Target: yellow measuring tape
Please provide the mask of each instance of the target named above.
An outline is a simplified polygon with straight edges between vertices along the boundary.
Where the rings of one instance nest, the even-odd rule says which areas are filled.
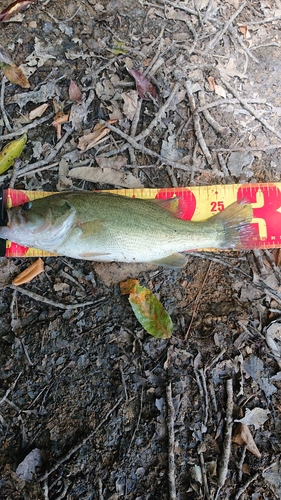
[[[222,210],[232,203],[238,200],[246,200],[252,204],[253,212],[253,218],[252,222],[258,234],[256,248],[276,248],[281,247],[281,183],[256,183],[251,184],[214,185],[156,189],[151,188],[107,190],[107,192],[133,197],[151,199],[167,199],[177,196],[180,201],[180,207],[181,217],[188,220],[201,221],[206,219]],[[6,207],[10,208],[35,199],[53,194],[49,192],[13,190],[4,190],[4,200]],[[50,255],[49,253],[35,249],[23,247],[7,241],[6,250],[6,256],[20,256],[33,257]]]

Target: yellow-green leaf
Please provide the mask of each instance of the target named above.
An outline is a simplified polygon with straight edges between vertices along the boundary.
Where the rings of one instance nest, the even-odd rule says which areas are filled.
[[[2,174],[10,168],[13,164],[15,159],[19,157],[20,156],[27,141],[27,134],[23,134],[20,138],[13,141],[6,145],[0,153],[0,175]]]
[[[141,286],[137,280],[130,279],[120,284],[122,294],[129,294],[129,301],[138,320],[146,331],[153,336],[157,338],[166,339],[171,337],[173,330],[173,326],[171,318],[163,306],[148,288]]]
[[[125,47],[125,46],[124,42],[118,41],[119,40],[114,40],[114,45],[112,49],[110,51],[115,55],[123,55],[127,54],[127,50]]]

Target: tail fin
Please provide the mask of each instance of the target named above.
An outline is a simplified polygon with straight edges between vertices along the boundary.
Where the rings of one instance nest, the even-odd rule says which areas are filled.
[[[222,226],[222,239],[221,248],[226,249],[238,249],[236,250],[256,248],[256,246],[254,237],[257,236],[257,232],[250,224],[253,217],[252,205],[245,200],[241,200],[233,203],[225,209],[212,217],[212,222],[220,222]]]

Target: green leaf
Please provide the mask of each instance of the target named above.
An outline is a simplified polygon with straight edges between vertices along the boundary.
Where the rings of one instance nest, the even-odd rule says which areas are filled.
[[[173,326],[171,318],[163,306],[159,301],[152,293],[149,289],[140,285],[136,285],[134,291],[129,296],[129,301],[138,320],[146,331],[153,336],[157,338],[166,339],[171,337],[173,330]]]
[[[6,145],[0,153],[0,175],[2,174],[12,166],[14,162],[14,160],[20,156],[27,141],[27,136],[28,135],[24,134],[18,139],[13,141]]]

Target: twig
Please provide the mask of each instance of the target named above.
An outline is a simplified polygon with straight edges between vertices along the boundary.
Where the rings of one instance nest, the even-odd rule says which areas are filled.
[[[224,136],[230,133],[230,131],[229,127],[224,127],[219,124],[211,115],[208,110],[204,107],[206,104],[205,98],[205,94],[203,90],[202,90],[198,92],[198,95],[200,104],[203,109],[202,110],[204,116],[207,122],[213,127],[215,131]]]
[[[225,436],[223,446],[223,450],[221,462],[218,473],[218,487],[215,496],[215,500],[217,500],[221,489],[224,485],[226,480],[231,450],[231,444],[233,421],[233,408],[234,404],[233,399],[233,384],[232,379],[228,379],[226,382],[227,399],[226,406],[226,421]]]
[[[166,165],[166,169],[171,181],[172,186],[174,187],[178,187],[178,183],[174,173],[172,167],[171,167],[168,165]]]
[[[281,145],[279,144],[272,144],[272,145],[256,147],[251,147],[245,146],[247,147],[242,147],[224,148],[212,149],[213,152],[225,152],[244,151],[248,151],[246,152],[253,151],[265,151],[277,149],[281,148]]]
[[[199,115],[196,109],[196,105],[195,102],[190,83],[189,81],[186,81],[185,84],[192,114],[193,117],[194,129],[195,134],[203,153],[205,156],[209,165],[212,165],[213,161],[202,134]]]
[[[141,390],[140,405],[140,409],[139,409],[137,422],[128,448],[126,455],[129,456],[130,451],[136,434],[139,427],[140,422],[142,414],[143,406],[143,396],[144,390],[142,386]]]
[[[95,429],[88,436],[82,440],[83,441],[71,449],[68,453],[59,460],[57,462],[51,469],[44,474],[39,477],[39,481],[44,481],[46,479],[55,471],[65,462],[69,460],[76,451],[77,451],[86,444],[89,440],[93,438],[97,432],[103,425],[114,411],[121,403],[123,400],[122,396],[116,403],[106,414]]]
[[[14,162],[11,179],[10,178],[9,187],[10,189],[14,188],[14,183],[15,185],[16,180],[19,170],[21,164],[21,160],[18,158],[17,157],[14,161]]]
[[[192,186],[194,184],[194,180],[195,168],[197,161],[197,157],[198,143],[196,140],[194,147],[192,155],[192,161],[191,168],[190,181],[189,181]]]
[[[166,3],[172,6],[177,9],[182,10],[192,15],[198,16],[197,12],[191,9],[186,7],[182,4],[180,4],[180,5],[175,2],[173,2],[169,0],[165,0],[165,4]]]
[[[34,363],[31,361],[28,351],[24,342],[23,339],[20,338],[19,340],[22,347],[24,353],[26,357],[27,361],[29,365],[30,366],[34,366]]]
[[[263,24],[265,23],[272,22],[276,21],[281,20],[281,15],[278,16],[267,18],[262,19],[264,20],[258,21],[252,21],[248,22],[247,20],[247,24],[248,26],[255,25]]]
[[[121,357],[119,364],[119,368],[121,375],[122,384],[124,391],[126,403],[127,405],[129,400],[128,397],[128,393],[125,379],[124,374],[122,363],[123,361]]]
[[[194,39],[193,44],[189,50],[188,48],[188,55],[191,56],[194,51],[198,41],[198,34],[196,30],[194,28],[190,22],[185,19],[185,23],[192,34]]]
[[[235,98],[230,98],[228,99],[218,99],[209,103],[207,103],[203,106],[198,107],[197,110],[198,113],[204,111],[204,110],[223,105],[231,104],[235,104],[241,101]],[[265,99],[251,99],[247,100],[247,102],[253,104],[264,104],[272,108],[272,106],[268,104],[267,103]]]
[[[204,443],[200,443],[200,444],[198,448],[198,453],[200,461],[201,470],[202,474],[203,483],[205,491],[205,495],[204,498],[210,499],[209,491],[209,487],[207,477],[206,467],[204,459],[204,451],[206,451],[206,447],[205,447]]]
[[[195,299],[194,304],[193,310],[190,322],[187,330],[185,336],[185,340],[186,340],[188,336],[193,323],[194,317],[200,300],[202,291],[208,277],[212,264],[212,262],[210,262],[203,281],[201,286],[199,290]]]
[[[208,370],[210,370],[212,366],[216,364],[219,359],[223,356],[226,351],[226,350],[224,347],[209,363],[205,365],[205,373]]]
[[[69,137],[72,133],[73,132],[73,128],[72,128],[67,131],[66,131],[64,135],[61,139],[56,145],[52,151],[45,159],[28,165],[20,170],[18,174],[18,177],[22,177],[28,174],[29,172],[42,167],[42,166],[47,165],[56,157],[58,153],[62,148]]]
[[[5,84],[7,80],[7,79],[4,74],[4,77],[3,75],[1,85],[0,102],[0,108],[4,122],[4,123],[6,127],[9,132],[12,132],[12,128],[9,122],[7,114],[5,110],[4,102],[5,90]]]
[[[23,372],[20,372],[17,377],[16,379],[12,384],[10,388],[8,388],[5,394],[1,399],[0,401],[0,405],[5,402],[12,403],[7,399],[11,391],[13,391],[17,383]]]
[[[28,176],[26,177],[32,176],[36,173],[41,172],[45,170],[49,170],[58,166],[59,164],[59,162],[53,162],[55,163],[45,165],[34,169],[29,171],[25,174],[22,174]],[[86,162],[89,163],[89,162],[90,161]],[[73,168],[73,165],[72,166]]]
[[[271,254],[268,249],[264,249],[264,253],[273,270],[275,274],[279,284],[281,284],[281,273],[279,268],[275,263],[273,259]]]
[[[98,481],[98,488],[99,500],[104,500],[103,491],[103,487],[101,478],[99,478]]]
[[[143,131],[137,136],[136,135],[135,140],[139,142],[139,141],[144,139],[145,138],[150,134],[152,130],[157,124],[170,106],[171,103],[179,89],[180,85],[179,82],[176,82],[171,92],[169,97],[165,103],[159,110],[152,121],[150,123],[147,128]]]
[[[150,63],[143,73],[146,76],[150,74],[150,75],[154,75],[158,68],[164,64],[164,59],[160,57],[163,45],[163,36],[165,28],[163,25],[160,30],[160,32],[157,38],[150,44],[149,48],[150,50],[153,46],[157,44],[158,46],[156,50],[156,52]],[[154,66],[155,65],[156,65],[155,69],[151,73],[151,71]],[[164,51],[170,50],[170,46]],[[159,67],[157,63],[157,62],[158,60],[159,62]]]
[[[236,39],[239,44],[248,56],[258,64],[260,64],[260,61],[256,58],[245,44],[240,36],[239,37],[233,28],[234,27],[229,26],[228,30],[231,36],[232,37]],[[244,70],[244,74],[246,73]]]
[[[263,256],[262,251],[258,249],[254,249],[253,252],[253,254],[256,260],[261,276],[266,276],[267,272],[267,270],[264,264],[263,260]]]
[[[137,126],[139,121],[140,114],[143,100],[141,99],[139,99],[137,104],[137,108],[132,122],[130,133],[131,137],[135,137],[136,133]],[[136,162],[136,160],[133,148],[131,147],[129,147],[129,151],[131,163],[134,165]]]
[[[247,449],[247,445],[246,444],[242,447],[242,451],[240,459],[238,463],[238,482],[241,483],[243,475],[243,471],[242,469],[246,453]]]
[[[272,126],[268,124],[266,120],[259,116],[257,112],[248,104],[246,100],[241,97],[240,96],[238,92],[222,77],[220,77],[223,83],[230,92],[238,99],[245,109],[249,111],[262,125],[270,131],[280,139],[281,139],[281,134],[275,130]]]
[[[172,399],[172,391],[171,382],[169,382],[166,388],[166,396],[168,412],[167,418],[168,440],[168,472],[169,494],[169,500],[176,500],[177,498],[176,490],[175,471],[174,443],[175,434],[174,427],[175,415],[175,411]]]
[[[117,134],[125,140],[136,149],[141,151],[146,154],[157,158],[164,164],[183,170],[187,172],[191,172],[189,167],[178,162],[173,161],[153,151],[148,148],[141,145],[134,139],[127,134],[123,132],[116,127],[110,124],[103,120],[100,120],[100,123],[105,125],[107,127],[113,132]],[[123,146],[120,150],[121,151],[125,150]],[[128,145],[125,145],[125,149],[127,149]]]
[[[231,17],[224,25],[223,27],[214,37],[209,43],[207,47],[204,52],[207,53],[216,46],[224,34],[235,19],[242,11],[245,7],[247,5],[247,1],[244,1],[237,10]]]
[[[204,19],[205,24],[208,20],[208,18],[212,8],[213,0],[209,0],[205,14]]]
[[[37,120],[35,120],[31,123],[22,127],[19,129],[8,134],[0,136],[0,142],[5,141],[9,139],[12,139],[18,136],[23,135],[24,132],[26,132],[31,129],[36,128],[43,123],[47,121],[52,118],[53,118],[54,114],[55,113],[51,113]]]
[[[248,479],[245,483],[237,492],[234,498],[234,500],[239,500],[240,496],[246,491],[250,484],[254,481],[259,477],[261,473],[263,473],[268,470],[275,465],[276,465],[276,462],[275,462],[273,463],[272,463],[268,466],[262,471],[257,472],[255,475]]]
[[[72,310],[80,307],[84,307],[92,305],[97,305],[107,299],[103,298],[99,300],[95,301],[89,301],[81,303],[69,304],[64,304],[60,302],[49,299],[36,293],[18,286],[12,285],[7,285],[8,287],[21,293],[28,296],[34,300],[45,303],[54,307],[57,307],[61,309],[68,310]]]
[[[261,290],[263,290],[263,292],[273,299],[279,304],[281,304],[281,296],[270,287],[261,279],[259,280],[259,284],[254,284],[252,285]]]
[[[206,382],[205,371],[206,371],[205,368],[201,368],[197,371],[199,371],[202,381],[202,385],[204,393],[205,399],[205,406],[204,410],[205,414],[204,423],[207,427],[209,408],[209,402],[207,386]]]
[[[139,121],[140,114],[142,103],[142,99],[139,99],[137,106],[136,112],[132,121],[131,130],[131,137],[133,137],[135,138],[137,126]]]
[[[222,154],[220,153],[217,154],[218,158],[219,164],[224,175],[226,181],[230,176],[230,174],[227,168],[226,163]]]
[[[211,261],[222,265],[230,268],[234,271],[236,271],[242,274],[250,280],[252,280],[252,276],[247,273],[241,269],[237,267],[233,267],[233,265],[217,257],[214,257],[205,252],[200,253],[198,252],[190,252],[190,255],[201,258],[206,258]]]
[[[269,42],[271,43],[256,45],[251,47],[251,50],[253,50],[257,49],[271,46],[275,46],[280,47],[280,44],[276,42]]]

